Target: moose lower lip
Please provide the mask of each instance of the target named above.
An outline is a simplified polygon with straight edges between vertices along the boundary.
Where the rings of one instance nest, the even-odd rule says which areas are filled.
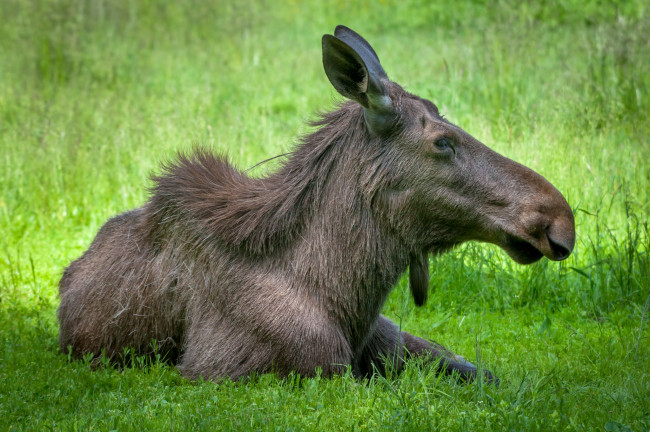
[[[516,237],[509,237],[503,247],[513,260],[520,264],[531,264],[539,260],[544,256],[542,252],[529,243]]]

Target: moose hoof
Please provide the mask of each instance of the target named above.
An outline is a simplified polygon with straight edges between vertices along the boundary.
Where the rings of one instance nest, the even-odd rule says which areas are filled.
[[[451,365],[450,371],[456,370],[460,374],[461,380],[468,383],[473,382],[476,378],[478,373],[478,369],[476,366],[459,355],[454,355],[454,364]],[[500,379],[488,370],[482,370],[484,382],[491,385],[500,386]]]
[[[493,385],[498,387],[500,384],[500,379],[494,375],[494,374],[487,370],[483,370],[483,374],[485,382],[487,382],[487,384]]]

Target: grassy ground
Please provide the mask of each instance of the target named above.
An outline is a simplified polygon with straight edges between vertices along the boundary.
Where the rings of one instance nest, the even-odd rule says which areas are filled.
[[[0,2],[0,330],[0,430],[291,430],[567,430],[650,431],[650,234],[648,223],[650,204],[650,10],[643,0],[614,3],[555,2],[449,2],[387,1],[289,2],[279,7],[272,2],[240,1],[207,3],[48,0],[43,2],[8,0]],[[431,262],[431,291],[428,306],[415,310],[403,280],[390,297],[384,312],[417,335],[434,338],[499,374],[502,386],[462,385],[435,376],[429,368],[411,364],[401,376],[357,382],[348,375],[331,379],[284,379],[265,374],[240,383],[189,382],[171,367],[137,358],[133,369],[91,368],[86,361],[71,362],[57,350],[57,283],[63,268],[84,251],[105,219],[144,202],[149,174],[178,150],[200,143],[225,152],[242,168],[287,150],[315,111],[329,108],[337,98],[321,69],[320,37],[343,22],[371,40],[390,76],[413,92],[433,100],[449,118],[494,149],[537,170],[564,192],[575,211],[578,237],[574,254],[566,262],[516,266],[496,247],[469,244]],[[257,176],[274,167],[271,162],[253,171]]]

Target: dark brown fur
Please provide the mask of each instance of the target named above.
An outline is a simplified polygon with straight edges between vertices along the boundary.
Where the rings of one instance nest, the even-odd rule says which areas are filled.
[[[441,118],[434,104],[411,94],[380,76],[394,114],[386,131],[373,131],[372,97],[348,101],[313,124],[318,129],[305,137],[278,172],[256,180],[235,169],[226,159],[203,150],[179,157],[156,178],[151,198],[143,207],[120,215],[106,222],[86,253],[67,268],[60,282],[60,347],[77,357],[91,353],[117,359],[127,346],[141,354],[149,352],[153,338],[188,378],[241,377],[254,371],[287,374],[292,370],[309,377],[320,367],[325,375],[343,372],[348,364],[358,376],[383,368],[385,358],[398,370],[408,355],[426,355],[441,361],[440,368],[471,380],[477,368],[438,345],[404,332],[379,313],[384,301],[401,274],[411,265],[413,294],[419,304],[426,300],[429,253],[440,253],[468,239],[500,244],[515,260],[528,264],[545,255],[552,259],[564,259],[573,247],[573,214],[561,194],[538,174],[489,150],[459,128]],[[441,136],[453,140],[453,153],[436,147]]]

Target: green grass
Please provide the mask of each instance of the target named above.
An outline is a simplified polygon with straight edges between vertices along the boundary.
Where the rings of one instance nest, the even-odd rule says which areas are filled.
[[[280,7],[271,2],[95,2],[7,0],[0,3],[0,381],[0,430],[377,430],[650,430],[650,232],[647,219],[650,212],[650,12],[647,2],[499,2],[338,1],[333,3],[290,1]],[[417,335],[433,338],[499,374],[502,386],[460,385],[413,363],[401,375],[358,382],[347,375],[330,379],[278,379],[272,375],[257,376],[245,382],[189,382],[172,367],[135,357],[132,369],[92,368],[87,361],[71,361],[57,351],[57,284],[63,268],[85,250],[104,220],[144,202],[150,174],[178,151],[199,143],[227,154],[242,168],[290,149],[315,111],[330,108],[338,97],[326,79],[321,66],[320,37],[341,22],[357,30],[373,43],[389,76],[416,94],[432,99],[450,119],[494,149],[539,171],[565,194],[576,214],[577,244],[573,256],[561,263],[541,262],[528,267],[516,266],[496,247],[471,243],[431,262],[431,296],[425,308],[415,309],[403,279],[384,308],[386,314]],[[252,171],[259,176],[276,166],[271,162]]]

